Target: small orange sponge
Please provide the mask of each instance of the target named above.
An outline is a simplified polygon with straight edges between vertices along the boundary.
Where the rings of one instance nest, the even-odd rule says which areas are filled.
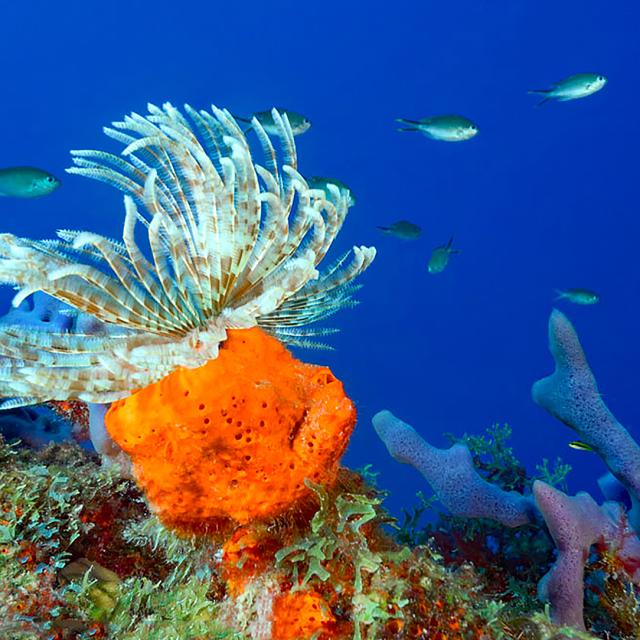
[[[276,599],[274,604],[272,636],[273,640],[300,640],[320,637],[325,638],[333,636],[326,634],[335,622],[335,618],[321,596],[313,591],[299,591],[297,592],[287,592]]]
[[[112,404],[106,416],[106,427],[111,436],[132,459],[137,480],[160,517],[168,524],[185,527],[222,519],[241,524],[274,518],[286,512],[310,494],[304,479],[329,485],[335,480],[339,461],[347,445],[356,420],[355,407],[329,369],[303,363],[295,359],[279,341],[257,328],[241,330],[230,330],[217,358],[196,369],[179,368],[158,382]]]

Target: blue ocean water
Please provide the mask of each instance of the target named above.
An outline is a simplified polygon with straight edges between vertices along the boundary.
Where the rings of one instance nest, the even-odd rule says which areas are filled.
[[[412,424],[435,445],[445,445],[442,432],[479,432],[496,421],[512,424],[514,452],[532,469],[543,458],[561,456],[573,466],[570,490],[592,489],[604,466],[596,456],[566,447],[576,436],[533,404],[529,387],[553,367],[546,345],[546,325],[556,288],[587,287],[602,293],[602,304],[592,307],[562,306],[577,328],[608,404],[630,431],[640,437],[637,382],[640,371],[638,236],[638,77],[640,4],[589,0],[486,2],[244,2],[95,2],[30,0],[2,5],[0,31],[4,97],[0,104],[1,166],[32,164],[64,177],[62,189],[41,200],[0,200],[2,231],[36,238],[51,237],[58,228],[82,228],[119,236],[123,214],[121,195],[106,186],[63,173],[71,148],[116,148],[101,134],[101,127],[133,110],[144,113],[147,102],[223,106],[241,115],[276,105],[302,112],[313,121],[312,130],[297,139],[302,173],[336,176],[351,186],[358,199],[337,242],[336,254],[356,243],[378,246],[378,258],[362,280],[361,305],[333,318],[343,332],[331,339],[337,351],[302,353],[306,359],[329,364],[358,404],[360,420],[345,461],[354,467],[370,463],[381,472],[380,485],[391,490],[392,511],[413,504],[415,491],[426,488],[415,470],[392,462],[370,426],[371,415],[385,407]],[[439,113],[462,113],[479,124],[480,135],[465,144],[447,144],[396,131],[395,117],[416,118]],[[584,100],[535,108],[537,99],[526,92],[583,70],[603,73],[610,81],[603,91]],[[453,235],[460,250],[443,274],[431,277],[425,268],[430,251]],[[380,234],[375,227],[404,218],[423,226],[423,238],[410,244]],[[2,309],[7,307],[11,291],[1,291]]]

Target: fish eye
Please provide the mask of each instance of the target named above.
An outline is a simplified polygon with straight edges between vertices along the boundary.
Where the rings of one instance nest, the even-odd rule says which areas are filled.
[[[54,182],[54,178],[51,176],[49,176],[46,178],[47,182],[51,182],[50,183]]]

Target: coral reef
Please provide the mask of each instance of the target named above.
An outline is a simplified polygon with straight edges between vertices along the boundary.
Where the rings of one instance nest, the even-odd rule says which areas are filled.
[[[550,319],[550,341],[557,371],[533,386],[534,400],[568,425],[606,461],[612,475],[600,483],[610,500],[600,507],[587,493],[569,497],[558,488],[569,469],[544,463],[531,479],[505,443],[508,429],[493,428],[489,439],[467,436],[439,450],[388,411],[375,415],[373,425],[393,457],[418,469],[450,513],[421,531],[417,523],[427,501],[399,527],[381,508],[384,495],[358,474],[339,466],[356,420],[355,407],[329,369],[297,361],[283,344],[312,346],[332,329],[305,327],[353,304],[354,279],[370,265],[376,251],[359,246],[321,274],[318,269],[344,222],[351,198],[335,185],[314,190],[298,172],[293,133],[286,117],[273,110],[275,145],[256,118],[251,127],[266,159],[265,168],[255,163],[246,136],[227,111],[180,111],[169,104],[127,117],[105,132],[125,146],[122,157],[99,151],[75,151],[73,172],[103,181],[126,193],[123,243],[89,232],[61,231],[57,240],[33,241],[8,234],[0,235],[0,280],[18,288],[13,309],[0,324],[1,387],[4,431],[22,443],[0,442],[0,634],[16,640],[162,639],[343,640],[419,638],[434,640],[544,640],[589,637],[587,629],[618,640],[640,637],[640,541],[632,526],[639,522],[640,448],[603,403],[572,324],[556,311]],[[96,454],[71,443],[45,445],[49,423],[78,440],[90,438]],[[536,586],[548,609],[535,600]],[[20,408],[47,401],[47,408]]]
[[[272,527],[256,526],[236,530],[221,547],[204,536],[177,536],[149,513],[136,486],[75,445],[53,445],[37,454],[0,443],[0,487],[3,497],[0,536],[0,633],[15,640],[116,638],[120,640],[213,640],[217,638],[287,639],[300,638],[367,639],[434,638],[439,640],[500,639],[509,637],[511,626],[500,616],[501,608],[485,595],[479,578],[468,564],[451,573],[428,547],[402,548],[380,528],[389,519],[380,508],[382,496],[364,484],[360,476],[342,469],[333,488],[308,483],[319,505],[311,518]]]
[[[557,549],[557,557],[539,581],[538,595],[550,603],[551,621],[567,628],[558,636],[567,637],[586,630],[583,606],[586,568],[588,589],[598,594],[588,615],[593,621],[592,628],[632,629],[634,635],[613,637],[638,637],[640,626],[630,622],[636,615],[620,616],[619,610],[634,611],[640,608],[637,592],[640,576],[640,540],[633,526],[637,517],[638,446],[626,429],[615,419],[602,400],[575,331],[567,318],[556,310],[550,317],[550,347],[556,363],[556,373],[534,384],[533,399],[580,434],[581,438],[601,456],[611,471],[611,475],[600,480],[605,496],[619,498],[599,506],[587,493],[571,497],[542,481],[511,484],[511,491],[506,491],[502,474],[491,474],[491,483],[482,473],[482,467],[467,447],[459,443],[447,450],[436,449],[419,436],[414,429],[387,411],[380,412],[373,419],[374,428],[395,460],[413,465],[427,479],[437,498],[455,517],[446,517],[432,538],[451,553],[450,561],[468,560],[479,566],[490,566],[485,547],[492,546],[515,558],[522,558],[515,532],[511,538],[511,547],[507,548],[493,525],[467,526],[463,537],[455,534],[461,518],[486,518],[510,527],[539,526],[541,517]],[[602,622],[602,607],[599,602],[607,603],[608,621]],[[453,537],[457,541],[455,553],[445,542]],[[629,498],[633,507],[627,514],[624,497]],[[408,517],[406,523],[415,529],[415,517]],[[589,565],[601,567],[598,577]],[[495,567],[486,571],[495,580]],[[550,475],[545,461],[544,472]],[[450,533],[443,537],[442,529]]]
[[[556,626],[540,612],[540,605],[525,592],[553,565],[553,545],[543,529],[532,524],[510,529],[480,518],[477,527],[459,531],[454,549],[445,545],[445,521],[412,549],[397,543],[385,526],[394,524],[381,508],[383,496],[354,473],[341,468],[333,485],[306,483],[317,502],[306,514],[266,524],[255,521],[234,530],[218,543],[208,536],[177,534],[150,514],[136,485],[73,444],[53,445],[38,453],[0,443],[0,490],[3,496],[0,537],[0,632],[16,640],[111,638],[115,640],[249,638],[256,640],[309,638],[391,640],[414,638],[445,640],[551,640],[561,633],[574,638],[591,637]],[[633,601],[622,579],[626,570],[619,550],[610,545],[587,567],[586,578],[598,600],[587,604],[587,617],[606,629],[626,628],[630,639],[634,632]],[[612,524],[623,511],[599,511],[600,522]],[[508,485],[520,474],[516,469],[503,468],[502,481]],[[634,539],[617,533],[615,544]],[[505,461],[510,456],[499,454],[495,459]],[[624,610],[626,616],[612,622]],[[471,442],[471,455],[478,453]]]

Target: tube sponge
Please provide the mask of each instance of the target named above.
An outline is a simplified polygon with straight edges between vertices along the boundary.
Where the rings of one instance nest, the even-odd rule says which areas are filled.
[[[584,564],[588,556],[591,545],[595,544],[602,535],[602,519],[598,505],[588,494],[584,493],[571,497],[541,481],[535,481],[533,488],[536,503],[545,520],[550,533],[558,550],[558,557],[550,571],[543,577],[538,586],[538,594],[542,600],[550,602],[552,620],[557,624],[571,626],[581,630],[586,630],[583,617],[584,581]]]
[[[109,327],[91,315],[79,312],[68,305],[38,290],[26,299],[16,308],[12,307],[0,320],[1,324],[25,326],[52,332],[70,332],[82,334],[99,335],[108,333]]]
[[[553,374],[535,383],[531,389],[534,401],[563,423],[575,430],[586,443],[602,458],[613,475],[622,483],[629,493],[632,504],[630,520],[636,530],[640,530],[640,447],[626,429],[619,423],[603,401],[576,332],[570,321],[559,311],[553,310],[549,322],[549,345],[556,367]]]
[[[327,368],[305,364],[295,359],[279,341],[257,328],[240,330],[230,330],[217,358],[198,368],[179,368],[158,382],[112,404],[106,416],[105,423],[110,436],[132,458],[134,475],[161,519],[167,524],[186,529],[217,528],[222,520],[243,524],[276,518],[312,495],[304,479],[327,485],[335,481],[340,459],[347,446],[356,418],[355,408],[340,383]]]
[[[551,569],[541,580],[538,586],[539,598],[550,602],[552,619],[555,623],[585,630],[583,615],[584,567],[592,545],[597,545],[606,549],[615,556],[636,585],[640,580],[640,541],[628,525],[624,508],[618,503],[608,502],[599,507],[590,495],[583,492],[571,497],[541,481],[536,481],[532,487],[536,504],[542,515],[558,550],[558,557]]]
[[[60,442],[72,438],[72,425],[58,417],[52,410],[46,407],[23,407],[4,411],[0,411],[0,433],[5,439],[10,441],[16,439],[30,447],[40,449],[53,442]]]
[[[376,414],[372,420],[374,428],[393,458],[399,462],[411,465],[423,475],[443,505],[456,516],[469,517],[483,517],[495,520],[509,527],[515,527],[532,522],[535,518],[532,500],[516,492],[508,492],[488,482],[478,474],[473,464],[471,453],[465,445],[456,444],[448,449],[439,449],[432,446],[421,437],[413,428],[396,417],[389,411],[385,410]]]

